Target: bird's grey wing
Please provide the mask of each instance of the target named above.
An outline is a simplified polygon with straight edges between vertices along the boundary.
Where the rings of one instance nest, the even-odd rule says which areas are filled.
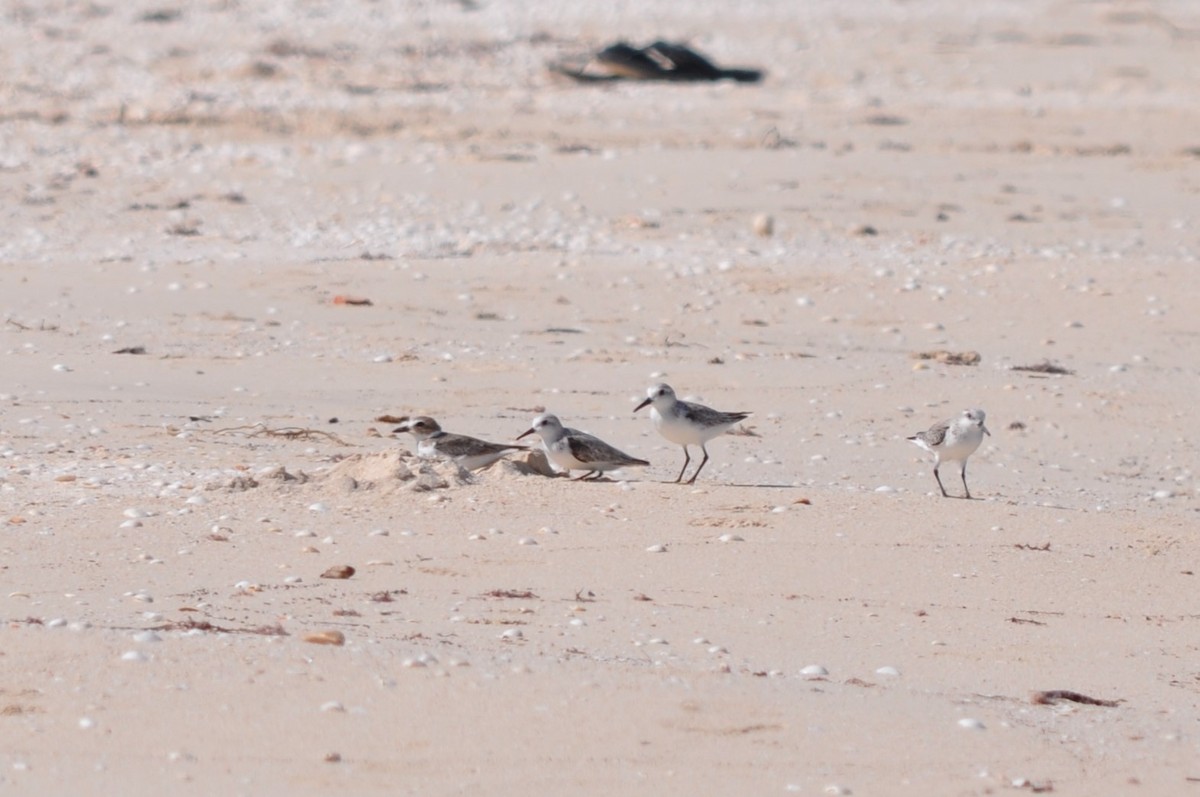
[[[594,436],[585,434],[578,434],[567,436],[566,441],[572,456],[582,464],[613,464],[617,463],[634,464],[648,464],[641,460],[631,457]]]
[[[921,432],[909,439],[919,439],[930,446],[937,446],[943,443],[950,426],[950,421],[942,421],[931,426],[927,431]]]
[[[498,454],[504,451],[520,449],[524,446],[517,445],[495,444],[464,435],[446,433],[436,438],[437,450],[447,457],[470,456],[484,454]]]
[[[679,409],[679,414],[685,419],[701,426],[712,427],[735,424],[748,418],[751,413],[747,412],[727,412],[719,411],[703,405],[680,401],[676,405]]]

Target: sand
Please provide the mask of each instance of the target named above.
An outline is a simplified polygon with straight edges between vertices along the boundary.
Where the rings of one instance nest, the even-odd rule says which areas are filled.
[[[866,2],[627,4],[135,2],[9,4],[1,28],[0,188],[7,199],[0,248],[0,614],[0,785],[13,794],[994,794],[1191,794],[1200,778],[1196,390],[1200,345],[1197,213],[1200,189],[1200,9],[1190,2]],[[592,484],[542,476],[515,460],[475,474],[413,459],[414,442],[379,417],[430,413],[451,431],[511,441],[544,409],[653,463]],[[623,37],[636,43],[683,38],[724,64],[768,69],[762,85],[571,84],[544,67]],[[632,409],[657,380],[717,408],[755,413],[741,428],[708,444],[712,460],[694,486],[672,484],[684,455]],[[973,501],[940,497],[926,455],[904,437],[977,405],[993,433],[969,462]],[[1041,690],[1070,690],[1117,705],[1032,701]],[[915,358],[936,351],[979,354],[975,366]]]

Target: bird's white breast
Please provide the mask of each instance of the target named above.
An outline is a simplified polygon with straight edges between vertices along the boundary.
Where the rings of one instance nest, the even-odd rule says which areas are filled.
[[[681,445],[701,444],[702,440],[701,430],[698,429],[679,414],[670,410],[661,413],[657,406],[651,406],[651,412],[652,420],[656,429],[660,435],[669,441]]]

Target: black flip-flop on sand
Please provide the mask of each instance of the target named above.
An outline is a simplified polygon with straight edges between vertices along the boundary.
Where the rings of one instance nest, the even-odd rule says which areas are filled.
[[[644,48],[636,48],[622,41],[603,48],[586,64],[552,63],[548,65],[549,70],[581,82],[602,82],[625,80],[691,82],[707,82],[730,79],[740,82],[756,82],[764,76],[762,70],[741,68],[735,69],[724,69],[717,66],[704,56],[683,44],[659,40]]]

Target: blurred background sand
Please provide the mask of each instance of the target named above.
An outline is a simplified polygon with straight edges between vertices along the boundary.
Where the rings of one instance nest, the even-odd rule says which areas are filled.
[[[0,189],[5,197],[0,245],[0,539],[4,638],[0,648],[0,782],[20,793],[805,794],[1186,793],[1200,776],[1195,409],[1200,338],[1196,216],[1200,201],[1200,8],[1189,2],[893,2],[603,3],[208,2],[6,3],[0,10]],[[510,441],[544,408],[653,463],[619,483],[576,484],[501,467],[419,492],[392,470],[413,447],[377,416],[429,413],[451,431]],[[766,68],[762,85],[571,84],[544,67],[622,39],[640,45],[661,37],[685,40],[724,65]],[[744,431],[709,443],[712,460],[694,488],[671,484],[683,455],[631,409],[654,381],[722,409],[755,411]],[[971,461],[972,503],[938,497],[927,457],[903,438],[970,405],[986,408],[992,434]],[[1071,688],[1121,705],[1033,705],[1031,692]],[[977,366],[914,358],[935,351],[979,353]],[[306,635],[335,631],[344,645],[310,644]],[[320,579],[328,567],[349,564],[351,579]],[[1013,370],[1052,363],[1067,373]]]

